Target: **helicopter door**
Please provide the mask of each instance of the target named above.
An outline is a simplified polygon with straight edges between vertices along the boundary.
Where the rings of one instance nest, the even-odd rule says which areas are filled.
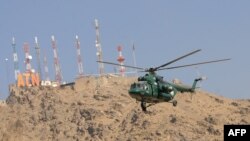
[[[158,96],[158,86],[159,84],[155,82],[156,83],[151,84],[152,92],[152,96],[157,98]]]

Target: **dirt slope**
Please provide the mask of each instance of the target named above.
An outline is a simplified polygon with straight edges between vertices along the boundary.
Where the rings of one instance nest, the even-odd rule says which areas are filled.
[[[135,82],[135,78],[105,77],[99,78],[87,77],[86,78],[78,79],[74,87],[67,86],[63,88],[40,88],[18,89],[12,86],[10,97],[6,100],[7,104],[0,104],[0,140],[7,141],[34,141],[38,140],[47,141],[55,140],[62,141],[78,141],[91,140],[96,141],[100,140],[109,141],[123,141],[146,140],[153,141],[157,140],[170,141],[188,141],[192,140],[207,141],[212,141],[223,140],[223,124],[250,124],[250,100],[233,100],[207,93],[199,91],[191,98],[190,93],[177,94],[176,99],[178,103],[177,107],[173,107],[171,103],[161,103],[149,108],[147,113],[142,112],[138,103],[128,95],[127,91],[131,82]]]

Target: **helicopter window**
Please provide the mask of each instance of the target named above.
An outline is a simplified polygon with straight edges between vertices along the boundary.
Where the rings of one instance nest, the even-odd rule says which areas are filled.
[[[133,83],[131,86],[132,90],[134,88],[138,88],[147,90],[148,88],[145,82],[141,82],[139,83]]]
[[[143,85],[139,83],[140,84],[137,84],[138,89],[139,88],[143,88]]]
[[[136,84],[134,82],[131,86],[131,88],[136,88]]]
[[[147,89],[147,85],[146,87],[145,83],[139,83],[138,82],[137,87],[143,89]]]

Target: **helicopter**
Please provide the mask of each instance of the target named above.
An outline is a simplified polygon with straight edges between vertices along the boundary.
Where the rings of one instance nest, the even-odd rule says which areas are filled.
[[[126,65],[122,65],[115,63],[104,61],[97,61],[97,62],[111,65],[122,66],[139,70],[141,72],[145,72],[147,73],[143,76],[138,77],[138,82],[134,82],[130,87],[128,91],[129,95],[136,100],[141,102],[141,107],[142,111],[147,111],[147,107],[149,107],[158,103],[163,102],[168,102],[173,104],[173,106],[177,106],[177,100],[174,99],[175,95],[179,92],[184,93],[182,92],[187,92],[194,93],[196,89],[196,84],[200,81],[206,79],[205,77],[201,77],[194,79],[192,86],[188,86],[181,84],[164,81],[162,76],[157,75],[156,72],[162,70],[167,70],[180,68],[194,66],[205,64],[213,63],[231,60],[230,58],[226,59],[221,59],[189,64],[170,67],[165,67],[180,60],[196,53],[201,51],[201,49],[196,49],[198,50],[193,51],[175,59],[164,64],[156,67],[152,67],[148,69],[143,68],[134,66]]]

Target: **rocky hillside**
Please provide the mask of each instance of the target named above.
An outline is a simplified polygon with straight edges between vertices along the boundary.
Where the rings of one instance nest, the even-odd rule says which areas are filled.
[[[85,77],[77,80],[74,86],[69,86],[53,88],[49,87],[19,88],[11,87],[11,94],[4,104],[0,104],[0,140],[7,141],[58,141],[96,141],[100,140],[107,141],[139,141],[143,140],[154,141],[160,140],[167,141],[189,141],[193,140],[204,141],[212,141],[223,140],[223,124],[250,124],[250,100],[234,100],[199,91],[191,98],[190,93],[177,94],[176,99],[178,103],[177,107],[173,107],[171,103],[161,103],[148,108],[146,113],[142,112],[140,108],[140,104],[130,97],[127,92],[130,84],[136,80],[133,78],[107,77],[96,78],[92,77]]]

